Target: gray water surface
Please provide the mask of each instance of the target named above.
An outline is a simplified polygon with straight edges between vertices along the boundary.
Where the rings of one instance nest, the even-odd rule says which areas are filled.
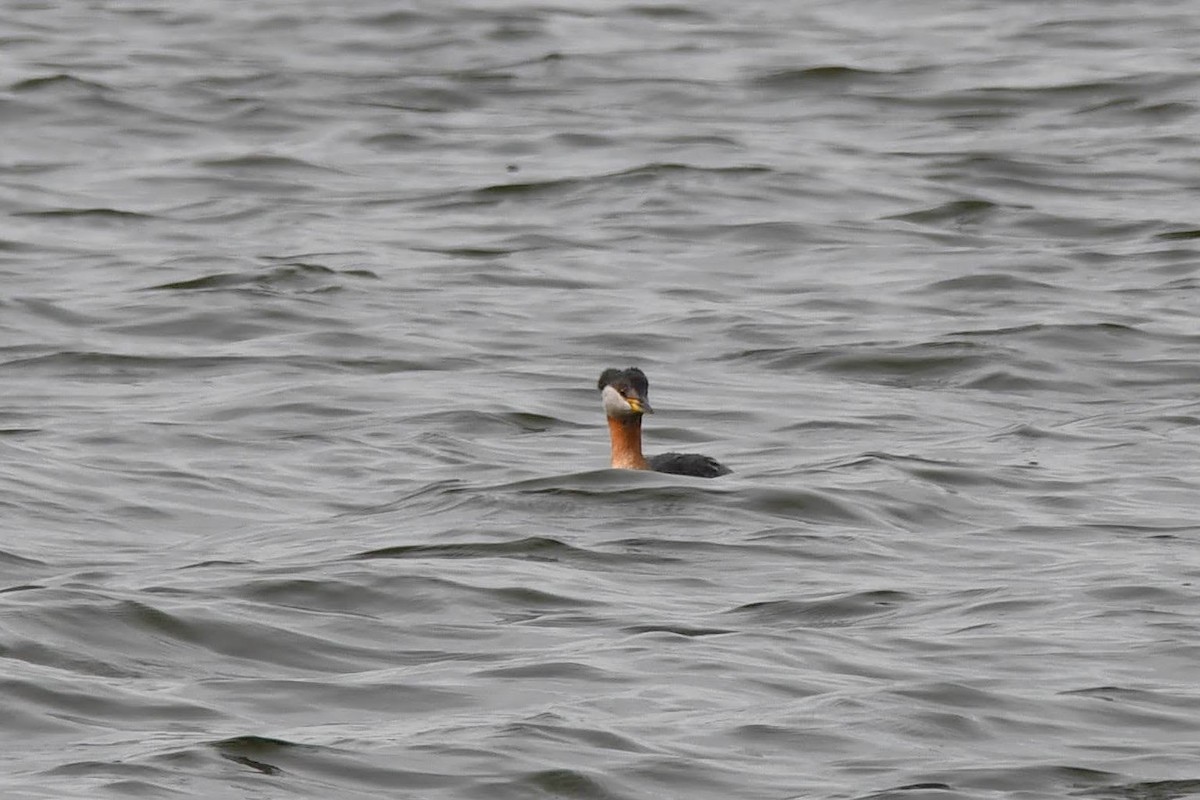
[[[1200,193],[1200,3],[1075,2],[403,3],[138,2],[7,3],[0,24],[0,794],[8,798],[674,798],[939,800],[1000,797],[1153,800],[1200,797],[1200,404]],[[594,382],[602,369],[637,364],[652,380],[646,449],[706,452],[735,469],[716,481],[607,469],[607,433]]]

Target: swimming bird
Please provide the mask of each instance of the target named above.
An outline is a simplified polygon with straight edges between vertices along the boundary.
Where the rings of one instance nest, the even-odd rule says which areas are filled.
[[[648,380],[643,372],[634,366],[624,370],[609,368],[601,374],[598,383],[607,417],[611,441],[611,466],[616,469],[654,470],[658,472],[710,478],[728,474],[731,470],[708,456],[670,452],[646,458],[642,452],[641,428],[643,415],[654,411],[648,402]]]

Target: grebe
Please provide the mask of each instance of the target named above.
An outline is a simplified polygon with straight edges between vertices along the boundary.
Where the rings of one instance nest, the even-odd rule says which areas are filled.
[[[603,371],[598,383],[607,417],[611,441],[611,467],[617,469],[653,470],[658,472],[710,478],[728,474],[732,470],[707,456],[695,454],[665,453],[647,459],[642,453],[641,428],[643,414],[654,412],[648,402],[648,381],[644,373],[635,366],[624,370],[610,368]]]

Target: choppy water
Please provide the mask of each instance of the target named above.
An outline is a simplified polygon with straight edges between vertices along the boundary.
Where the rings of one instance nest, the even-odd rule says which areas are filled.
[[[1195,2],[454,3],[29,2],[6,4],[0,31],[0,215],[0,794],[5,798],[981,798],[1176,798],[1200,796],[1200,405],[1200,217],[1200,6]],[[657,414],[647,421],[648,449],[705,451],[736,469],[720,481],[610,471],[595,378],[604,367],[635,364],[649,372]]]

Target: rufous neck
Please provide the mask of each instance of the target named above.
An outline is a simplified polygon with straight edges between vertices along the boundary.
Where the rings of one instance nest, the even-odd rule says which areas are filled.
[[[649,466],[642,452],[641,414],[622,419],[608,416],[611,444],[611,466],[615,469],[634,469],[647,470]]]

